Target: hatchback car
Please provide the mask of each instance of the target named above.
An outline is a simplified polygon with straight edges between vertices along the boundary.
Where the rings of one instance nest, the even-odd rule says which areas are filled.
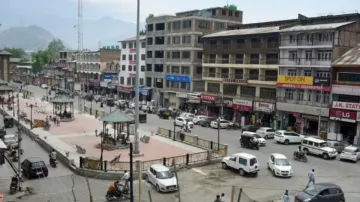
[[[308,186],[306,189],[301,192],[297,193],[295,197],[295,202],[345,202],[345,197],[343,192],[341,188],[337,185],[330,183],[319,183],[317,184]]]
[[[339,159],[342,160],[348,160],[356,162],[359,160],[360,160],[360,149],[358,147],[352,146],[347,146],[340,154]]]
[[[277,143],[282,143],[288,145],[286,144],[293,143],[301,143],[301,142],[304,137],[304,136],[292,131],[279,130],[275,132],[275,136],[274,138]]]
[[[345,145],[337,141],[327,141],[327,145],[332,148],[336,149],[337,152],[340,153],[344,150],[345,146]]]
[[[16,148],[18,147],[18,143],[16,135],[12,134],[7,134],[3,136],[3,141],[5,145],[6,145],[8,149],[12,148]]]
[[[205,120],[207,117],[208,116],[200,115],[199,116],[195,116],[193,119],[193,122],[196,126],[196,124],[200,123],[201,120]]]
[[[262,127],[256,131],[257,134],[266,139],[273,138],[274,138],[275,134],[275,130],[271,128],[267,127]]]
[[[23,170],[23,174],[29,179],[33,177],[40,177],[44,176],[47,177],[48,175],[48,169],[44,161],[41,159],[37,157],[32,157],[24,160],[21,164],[21,169]]]
[[[155,186],[158,192],[168,192],[175,191],[178,189],[176,176],[171,172],[169,168],[164,166],[165,165],[158,164],[154,164],[156,165],[151,165],[148,169],[146,173],[146,179],[148,183],[150,183]]]
[[[219,121],[220,129],[224,129],[228,128],[228,127],[231,123],[231,122],[226,120],[222,120],[218,121],[219,120],[215,120],[210,123],[210,127],[213,128],[218,129],[218,123]]]
[[[292,167],[286,156],[282,154],[276,153],[272,153],[274,154],[271,154],[268,160],[267,165],[268,169],[272,171],[274,176],[285,177],[291,177],[293,173]]]
[[[181,127],[185,125],[187,124],[185,123],[188,123],[188,127],[191,128],[195,127],[194,126],[194,123],[186,118],[184,117],[177,117],[175,120],[175,122],[176,126],[180,126]]]
[[[208,117],[203,120],[201,120],[197,123],[203,127],[210,127],[210,123],[215,120],[217,119],[214,117]]]

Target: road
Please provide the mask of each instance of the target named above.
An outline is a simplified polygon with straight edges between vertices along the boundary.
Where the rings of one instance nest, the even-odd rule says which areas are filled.
[[[261,170],[257,178],[246,178],[240,177],[235,173],[221,169],[219,165],[208,166],[194,170],[190,169],[179,173],[179,177],[182,187],[182,196],[185,201],[191,201],[198,197],[203,199],[214,200],[214,193],[224,192],[229,194],[230,186],[235,185],[241,187],[249,187],[245,191],[250,196],[258,200],[264,200],[269,198],[276,199],[282,195],[285,189],[292,190],[291,195],[304,188],[307,182],[307,174],[311,169],[315,169],[316,182],[332,182],[341,186],[346,194],[347,202],[356,202],[360,201],[360,189],[358,189],[358,182],[360,179],[360,174],[359,163],[356,164],[337,160],[324,160],[318,157],[309,156],[309,163],[303,163],[295,161],[291,161],[295,175],[289,179],[275,178],[266,168],[266,163],[271,153],[281,153],[292,159],[293,151],[297,149],[297,145],[283,145],[277,144],[272,140],[268,140],[267,145],[258,151],[245,149],[241,148],[238,141],[239,135],[239,131],[233,131],[221,130],[220,135],[220,142],[223,144],[228,144],[229,148],[228,153],[247,152],[256,155],[259,160]],[[148,123],[140,125],[140,129],[147,131],[156,131],[157,127],[173,129],[173,120],[163,120],[154,115],[148,115]],[[197,135],[201,138],[207,139],[216,142],[218,137],[217,130],[195,126],[192,132],[193,135]],[[29,90],[34,91],[37,97],[41,97],[46,92],[42,89],[31,86]],[[99,104],[93,103],[93,108],[100,109]],[[107,110],[110,109],[103,107]]]

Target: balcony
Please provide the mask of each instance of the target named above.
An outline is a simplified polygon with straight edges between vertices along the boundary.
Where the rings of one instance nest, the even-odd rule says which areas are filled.
[[[277,82],[277,74],[276,76],[274,75],[260,75],[260,80],[263,81],[270,81]]]
[[[250,60],[250,64],[260,64],[260,59],[258,58],[251,58]]]
[[[180,92],[184,92],[188,93],[191,91],[189,89],[185,89],[177,87],[165,87],[166,92],[167,91]]]
[[[180,58],[167,58],[166,61],[169,62],[180,62]]]
[[[261,48],[261,43],[251,43],[251,48]]]
[[[280,44],[279,42],[267,42],[267,48],[272,48],[270,49],[274,48],[278,49]]]
[[[271,65],[275,65],[279,64],[279,59],[277,58],[268,58],[265,60],[265,64]],[[263,61],[262,59],[261,62]]]
[[[289,58],[281,58],[280,61],[280,65],[287,66],[292,66],[294,65],[308,67],[308,66],[323,67],[329,68],[331,65],[331,60],[325,60],[311,59],[301,58],[297,58],[294,60],[289,60]]]
[[[315,48],[320,47],[327,48],[331,48],[333,46],[333,42],[332,40],[326,41],[320,41],[317,39],[312,39],[306,40],[308,39],[301,39],[303,40],[298,40],[291,42],[288,40],[286,40],[282,41],[280,46],[284,47],[289,46],[304,46],[312,48],[311,47],[313,46]]]
[[[249,81],[250,80],[259,80],[259,74],[251,74],[244,76],[247,77]]]
[[[215,72],[203,72],[203,77],[216,78],[217,77],[217,73]]]

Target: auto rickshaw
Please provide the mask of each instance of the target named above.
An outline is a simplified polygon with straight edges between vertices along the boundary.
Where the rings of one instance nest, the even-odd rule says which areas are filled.
[[[258,142],[256,137],[254,135],[250,134],[242,134],[240,138],[240,144],[241,146],[246,148],[259,150],[259,142]]]
[[[162,108],[158,110],[157,114],[159,118],[164,119],[169,119],[170,113],[170,111],[166,108]]]
[[[3,119],[4,123],[4,127],[7,128],[12,128],[14,125],[14,119],[10,116],[4,116],[4,121]]]
[[[146,123],[147,121],[147,114],[145,113],[139,113],[139,122],[142,123]]]

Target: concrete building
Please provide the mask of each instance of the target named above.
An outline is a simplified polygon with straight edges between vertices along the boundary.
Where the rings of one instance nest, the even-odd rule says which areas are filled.
[[[122,41],[118,41],[121,43],[121,60],[120,64],[121,68],[119,75],[119,85],[118,89],[120,97],[124,99],[131,99],[135,96],[134,91],[136,72],[136,37],[131,37],[133,38],[126,39]],[[142,35],[140,37],[141,48],[140,46],[140,67],[139,82],[139,86],[141,86],[140,93],[141,94],[140,98],[141,100],[150,101],[151,99],[151,95],[152,91],[148,88],[144,88],[145,82],[146,57],[146,36]]]
[[[10,81],[10,58],[11,54],[10,53],[6,51],[0,50],[0,78],[5,81],[8,82]]]
[[[278,111],[277,117],[280,122],[280,128],[286,128],[290,126],[296,129],[298,132],[308,134],[318,134],[318,128],[322,131],[328,131],[329,113],[331,102],[331,87],[330,83],[331,67],[332,61],[337,60],[344,52],[357,45],[360,41],[359,28],[359,13],[354,15],[326,16],[322,18],[310,18],[297,25],[285,27],[280,30],[281,39],[280,52],[279,74],[277,82],[277,102],[276,106]],[[321,122],[319,123],[319,116],[321,116]]]
[[[83,90],[87,92],[100,93],[101,88],[100,87],[100,83],[102,79],[103,70],[107,68],[107,63],[120,60],[120,49],[113,49],[103,48],[98,51],[85,51],[75,57],[77,57],[77,76],[82,85]]]
[[[146,20],[147,25],[146,46],[147,50],[146,55],[146,65],[145,86],[151,88],[152,92],[152,99],[163,105],[171,105],[175,107],[183,106],[187,102],[188,93],[204,91],[204,81],[202,81],[202,50],[201,35],[226,29],[229,24],[237,24],[242,23],[242,11],[218,7],[201,10],[196,10],[181,12],[174,15],[156,16],[150,15]]]
[[[118,83],[119,78],[118,77],[120,69],[120,61],[118,60],[111,60],[113,61],[109,61],[104,64],[101,64],[101,66],[104,66],[105,64],[105,67],[101,67],[101,72],[100,93],[104,95],[105,94],[114,95],[118,94],[118,90],[119,82]]]
[[[329,132],[328,139],[348,140],[351,144],[353,140],[355,145],[360,146],[360,75],[360,44],[354,48],[348,51],[332,64],[332,70],[331,74],[332,84],[332,102],[330,106],[329,119]]]
[[[21,82],[33,83],[33,75],[31,69],[32,71],[32,66],[33,62],[30,60],[26,60],[23,58],[10,58],[10,76],[11,80]]]

